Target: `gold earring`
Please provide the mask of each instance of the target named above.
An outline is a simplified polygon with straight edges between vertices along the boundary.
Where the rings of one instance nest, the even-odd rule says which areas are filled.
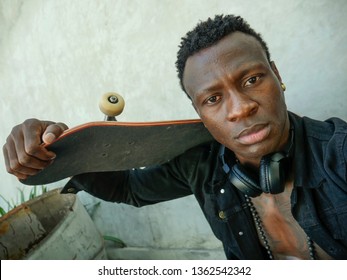
[[[286,89],[286,87],[284,83],[281,83],[281,87],[284,92]]]

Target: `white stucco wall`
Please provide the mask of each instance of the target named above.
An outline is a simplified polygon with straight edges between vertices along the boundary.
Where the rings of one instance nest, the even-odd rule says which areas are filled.
[[[93,0],[0,0],[0,113],[1,117],[0,138],[3,144],[13,125],[31,117],[60,121],[72,126],[86,122],[104,119],[97,107],[98,97],[105,92],[117,91],[123,95],[126,101],[126,108],[118,119],[122,121],[145,121],[196,118],[196,114],[179,86],[174,66],[180,38],[199,21],[220,13],[240,14],[262,35],[269,46],[273,58],[287,87],[286,96],[289,109],[298,113],[320,119],[337,116],[347,120],[347,94],[346,89],[347,57],[347,0],[320,0],[310,1],[266,0],[262,1],[240,0],[143,0]],[[127,206],[104,203],[95,211],[95,220],[102,233],[119,236],[130,246],[146,246],[160,248],[221,248],[215,239],[193,197],[189,197],[154,206],[137,209]],[[4,160],[0,160],[0,193],[7,199],[16,201],[17,187],[29,191],[31,187],[23,186],[5,171]],[[89,207],[93,201],[88,195],[82,194],[81,198]],[[49,187],[63,186],[63,181]]]

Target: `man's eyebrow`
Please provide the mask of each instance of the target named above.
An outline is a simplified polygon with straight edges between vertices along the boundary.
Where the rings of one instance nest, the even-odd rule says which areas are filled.
[[[234,74],[238,76],[238,77],[242,77],[246,75],[251,72],[259,70],[263,70],[269,68],[262,62],[256,62],[252,63],[244,63],[239,66],[235,69]]]
[[[211,92],[216,91],[217,91],[222,87],[218,81],[217,83],[209,85],[205,87],[200,89],[198,92],[198,94],[202,94]]]
[[[243,63],[236,67],[235,66],[235,70],[232,71],[232,75],[238,77],[243,77],[254,71],[265,69],[267,68],[265,64],[262,62],[257,62],[253,63]],[[216,83],[209,85],[198,90],[197,95],[199,95],[209,93],[214,91],[218,91],[223,86],[219,83],[221,82],[216,82]]]

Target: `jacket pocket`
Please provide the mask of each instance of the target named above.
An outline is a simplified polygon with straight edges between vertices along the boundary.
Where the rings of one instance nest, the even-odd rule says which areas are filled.
[[[347,242],[347,203],[344,204],[333,208],[326,209],[319,214],[323,223],[327,226],[332,235],[334,239],[346,240]]]

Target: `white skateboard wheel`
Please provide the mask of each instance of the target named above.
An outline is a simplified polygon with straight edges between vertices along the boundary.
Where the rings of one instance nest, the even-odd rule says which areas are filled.
[[[123,97],[117,93],[109,92],[111,93],[107,93],[103,94],[99,102],[99,107],[100,109],[106,116],[113,117],[117,116],[121,114],[124,108],[125,104]]]

